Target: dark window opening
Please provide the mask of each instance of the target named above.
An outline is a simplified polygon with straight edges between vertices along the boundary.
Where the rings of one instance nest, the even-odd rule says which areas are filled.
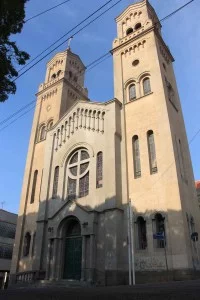
[[[143,250],[147,248],[147,244],[146,229],[146,222],[143,217],[138,217],[137,220],[138,242],[138,248],[141,250]]]
[[[31,236],[29,232],[27,232],[24,238],[24,243],[23,252],[23,256],[25,256],[25,257],[29,255],[30,247],[31,240]]]
[[[126,32],[126,35],[128,35],[132,33],[133,33],[133,29],[132,28],[128,28]]]
[[[138,23],[136,24],[134,29],[137,30],[141,28],[141,23]]]

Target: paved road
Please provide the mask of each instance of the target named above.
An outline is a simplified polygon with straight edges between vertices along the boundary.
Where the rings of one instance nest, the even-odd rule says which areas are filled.
[[[88,300],[93,299],[97,300],[102,299],[106,299],[110,300],[117,299],[124,300],[128,299],[137,300],[151,299],[160,300],[185,300],[196,299],[200,300],[200,280],[193,280],[195,281],[175,282],[166,283],[158,284],[151,284],[137,285],[134,287],[124,286],[110,287],[74,288],[57,287],[35,288],[25,288],[21,289],[0,291],[0,300],[12,300],[16,299],[25,300],[41,300],[67,300],[86,299]]]

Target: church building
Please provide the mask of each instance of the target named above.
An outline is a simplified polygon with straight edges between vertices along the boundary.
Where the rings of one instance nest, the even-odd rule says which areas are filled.
[[[174,59],[161,34],[161,25],[153,8],[147,0],[129,5],[116,19],[117,35],[113,42],[112,52],[114,67],[114,98],[103,103],[90,100],[84,82],[86,69],[80,57],[72,52],[70,48],[55,55],[47,64],[45,80],[39,86],[24,176],[11,270],[12,282],[17,284],[26,282],[30,283],[42,280],[49,282],[74,280],[85,284],[106,285],[129,284],[134,268],[136,283],[171,279],[175,280],[195,277],[200,266],[198,234],[199,230],[199,214],[191,160],[180,101],[173,69]]]

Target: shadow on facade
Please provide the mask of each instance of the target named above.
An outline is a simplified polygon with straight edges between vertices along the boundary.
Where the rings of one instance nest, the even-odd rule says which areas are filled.
[[[127,205],[116,206],[116,197],[111,197],[102,204],[93,208],[88,205],[81,205],[82,199],[69,199],[65,201],[58,199],[51,199],[47,202],[41,200],[38,214],[30,213],[24,218],[19,215],[18,228],[13,255],[11,275],[11,282],[21,284],[33,284],[40,280],[57,281],[64,279],[70,279],[70,273],[67,268],[74,268],[69,264],[70,260],[80,261],[80,269],[76,279],[83,283],[99,285],[107,285],[128,284],[128,248],[127,219]],[[133,207],[134,254],[136,275],[136,283],[145,282],[188,279],[194,278],[198,274],[199,263],[197,243],[191,240],[190,235],[195,229],[191,223],[189,215],[183,216],[182,211],[155,211],[147,210],[141,213]],[[79,221],[80,227],[80,233],[71,237],[66,235],[70,221],[75,219]],[[67,251],[66,240],[72,238],[76,239],[80,237],[78,246],[81,250],[79,258],[73,256],[78,250],[72,247],[72,251]],[[166,238],[166,248],[163,241],[153,239],[153,234],[164,230]],[[156,220],[158,214],[163,217],[159,225]],[[23,236],[19,237],[20,224],[23,229]],[[30,233],[30,242],[26,238],[26,233]],[[67,261],[65,255],[71,255]]]

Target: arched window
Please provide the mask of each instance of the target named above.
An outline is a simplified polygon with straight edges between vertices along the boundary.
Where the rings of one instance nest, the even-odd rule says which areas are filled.
[[[132,101],[130,100],[135,100],[136,98],[136,88],[135,84],[131,84],[133,85],[130,85],[129,90],[129,100]]]
[[[132,140],[133,154],[134,170],[134,177],[137,178],[141,177],[141,169],[140,156],[139,143],[139,139],[137,135],[135,135]]]
[[[47,126],[47,129],[50,130],[53,126],[53,120],[50,120]]]
[[[60,69],[57,73],[57,77],[58,76],[61,74],[61,70]]]
[[[96,188],[101,188],[103,185],[103,154],[102,152],[98,152],[97,156],[96,171]]]
[[[147,244],[146,227],[146,222],[143,217],[142,218],[141,216],[137,218],[137,229],[138,245],[138,249],[143,250],[147,248]]]
[[[57,196],[58,185],[59,175],[59,167],[58,165],[55,169],[54,173],[54,177],[53,186],[52,198],[56,198]]]
[[[80,224],[76,219],[72,219],[68,225],[66,229],[66,237],[81,236],[81,228]]]
[[[137,30],[141,28],[141,23],[138,23],[136,24],[134,29]]]
[[[40,141],[44,140],[46,136],[46,126],[44,125],[42,125],[40,129],[39,140]]]
[[[51,78],[52,80],[56,78],[56,74],[54,74],[56,73],[52,74]]]
[[[68,199],[73,199],[77,197],[77,194],[79,198],[88,195],[89,191],[89,166],[90,158],[88,152],[84,149],[79,149],[72,155],[67,166],[68,181],[67,188],[67,195]]]
[[[146,95],[150,93],[151,91],[150,79],[148,77],[144,79],[143,82],[143,89],[144,95]]]
[[[148,148],[149,157],[150,173],[152,174],[157,173],[158,170],[157,167],[156,152],[155,147],[154,134],[152,130],[151,130],[147,132],[147,136]]]
[[[128,28],[126,32],[126,35],[128,35],[132,33],[133,33],[133,29],[132,28]]]
[[[35,170],[33,177],[32,191],[31,195],[31,199],[30,203],[34,203],[35,197],[36,186],[37,182],[38,170]]]
[[[158,212],[155,216],[155,218],[153,220],[153,227],[154,233],[157,237],[157,239],[155,239],[156,247],[159,248],[164,248],[166,243],[165,226],[165,218],[159,213]]]
[[[25,257],[29,255],[30,247],[31,240],[31,236],[29,232],[27,232],[24,238],[23,254],[24,257],[25,255]]]

